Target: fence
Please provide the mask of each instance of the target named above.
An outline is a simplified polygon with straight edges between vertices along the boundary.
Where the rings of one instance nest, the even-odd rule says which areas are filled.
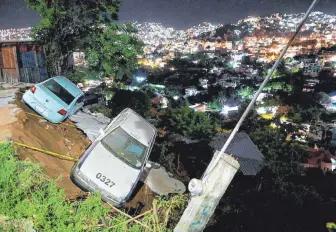
[[[19,79],[16,68],[0,68],[0,82],[11,83],[11,84],[20,82],[19,81]]]

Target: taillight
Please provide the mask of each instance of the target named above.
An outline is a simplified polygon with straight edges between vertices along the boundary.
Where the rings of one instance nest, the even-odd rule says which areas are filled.
[[[32,86],[30,89],[30,91],[34,94],[36,90],[36,86]]]
[[[62,115],[66,115],[67,113],[67,111],[63,109],[59,110],[58,113]]]

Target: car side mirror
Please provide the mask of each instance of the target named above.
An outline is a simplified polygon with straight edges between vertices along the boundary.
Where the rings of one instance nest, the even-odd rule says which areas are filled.
[[[149,163],[146,163],[145,167],[149,169],[153,166]]]

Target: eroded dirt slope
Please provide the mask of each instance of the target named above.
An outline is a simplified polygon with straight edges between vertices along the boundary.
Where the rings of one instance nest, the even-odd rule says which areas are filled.
[[[9,104],[0,104],[0,142],[8,139],[46,150],[70,156],[75,158],[79,158],[89,146],[91,142],[81,130],[77,129],[74,123],[68,120],[61,124],[53,124],[37,116],[35,112],[23,103],[21,101],[22,94],[15,90],[10,90],[16,93],[16,98]],[[29,149],[16,146],[20,159],[27,159],[33,162],[40,163],[47,175],[54,179],[61,177],[58,181],[58,186],[64,190],[69,199],[74,199],[86,194],[73,184],[70,178],[70,172],[74,162],[53,157],[40,152]],[[151,191],[145,184],[142,184],[134,194],[133,199],[125,206],[133,208],[140,202],[145,206],[144,209],[149,209],[156,194]],[[0,91],[0,98],[6,93]]]
[[[21,102],[18,98],[15,102],[21,110],[17,114],[18,121],[12,125],[11,138],[14,141],[37,147],[46,150],[78,158],[80,157],[91,143],[81,131],[76,128],[72,122],[68,121],[62,124],[52,124],[41,118],[33,115],[35,113]],[[28,159],[34,162],[40,162],[47,175],[54,179],[61,177],[59,181],[59,187],[64,189],[69,198],[74,198],[83,193],[74,185],[70,179],[70,172],[74,162],[53,157],[40,152],[25,148],[18,148],[21,159]]]

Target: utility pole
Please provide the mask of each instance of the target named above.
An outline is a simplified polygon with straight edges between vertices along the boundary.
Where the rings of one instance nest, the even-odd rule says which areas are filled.
[[[201,180],[193,179],[190,181],[188,188],[192,196],[190,201],[179,222],[173,232],[199,232],[203,231],[215,210],[220,200],[231,182],[239,167],[239,163],[231,156],[227,155],[225,152],[248,114],[252,109],[259,95],[263,90],[263,89],[270,79],[271,76],[282,60],[286,52],[299,33],[306,20],[319,0],[313,0],[313,1],[301,21],[297,27],[295,32],[292,36],[274,64],[271,70],[265,78],[241,117],[220,151],[216,151],[214,156],[206,170]]]
[[[215,162],[220,152],[216,151],[212,160],[208,166],[205,172],[206,174],[202,178],[202,182],[206,183],[204,191],[200,196],[193,196],[190,201],[187,208],[184,212],[179,222],[175,228],[173,232],[196,232],[203,231],[207,224],[210,218],[214,212],[219,202],[232,180],[240,166],[237,160],[236,161],[233,157],[226,154],[222,155],[221,159],[216,164]],[[193,185],[189,183],[189,190],[191,185]]]

